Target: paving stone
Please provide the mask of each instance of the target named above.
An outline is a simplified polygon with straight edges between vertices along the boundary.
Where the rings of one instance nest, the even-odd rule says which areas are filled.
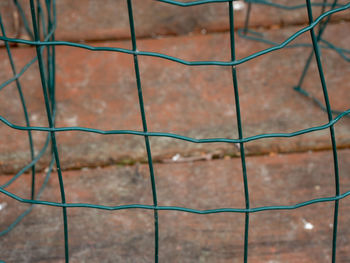
[[[236,112],[230,67],[207,66],[191,67],[153,57],[140,57],[140,68],[148,129],[153,132],[168,132],[196,138],[237,138]],[[142,130],[132,56],[111,52],[94,52],[76,48],[58,46],[57,51],[57,127],[80,126],[105,130],[118,129]],[[292,132],[327,123],[327,114],[308,99],[295,92],[292,88],[296,84],[310,49],[301,47],[276,51],[237,66],[244,137],[265,133]],[[130,135],[100,135],[78,132],[62,132],[57,134],[62,169],[139,161],[146,161],[144,138]],[[229,35],[225,33],[185,37],[171,37],[154,40],[148,39],[138,41],[138,49],[159,52],[189,60],[229,60]],[[182,157],[206,158],[228,155],[238,156],[239,152],[237,145],[224,143],[196,144],[172,139],[151,137],[151,145],[154,161],[164,161],[178,154]],[[274,152],[289,152],[327,149],[331,147],[328,129],[291,138],[273,138],[254,141],[245,144],[247,154],[253,155]],[[349,108],[348,84],[350,80],[350,66],[332,50],[323,50],[323,64],[332,107],[338,110],[345,110]],[[5,138],[0,151],[0,168],[2,172],[15,173],[29,161],[29,152],[26,132],[13,130],[2,123],[0,127],[1,138]],[[21,78],[32,125],[37,126],[46,126],[47,122],[37,66],[33,65]],[[1,91],[0,114],[15,124],[24,126],[23,115],[16,87],[10,84]],[[325,37],[346,48],[350,40],[349,23],[339,23],[328,28]],[[270,46],[237,37],[237,57],[242,58]],[[316,66],[314,62],[305,81],[305,89],[321,100],[323,96]],[[349,119],[344,119],[336,124],[337,143],[340,148],[350,147]],[[33,48],[18,48],[13,53],[19,69],[35,55]],[[279,30],[262,31],[267,38],[282,41],[302,26]],[[5,52],[1,52],[1,81],[11,77],[9,65]],[[44,143],[47,134],[43,132],[33,132],[37,152]],[[97,43],[94,45],[131,48],[128,41]],[[42,169],[49,165],[45,157],[37,168]],[[310,42],[309,35],[305,33],[299,41]]]
[[[133,1],[136,32],[139,37],[156,37],[160,35],[180,35],[192,33],[226,31],[229,29],[228,18],[228,3],[214,3],[190,7],[179,7],[151,0],[146,0],[140,1]],[[125,0],[76,0],[74,1],[66,0],[57,1],[57,17],[58,25],[56,35],[58,39],[76,41],[85,40],[105,40],[129,38],[130,34],[127,5]],[[255,27],[264,27],[303,24],[307,23],[307,14],[305,8],[293,10],[285,10],[274,8],[264,5],[254,4],[252,9],[250,26]],[[21,37],[27,38],[23,25],[17,17],[19,17],[14,5],[9,1],[1,4],[5,14],[15,14],[6,18],[8,21],[9,34],[22,34]],[[243,28],[248,4],[239,0],[240,4],[235,13],[235,24],[237,28]],[[278,1],[279,4],[290,5],[306,4],[303,0],[293,1],[292,4],[287,0]],[[348,13],[345,12],[334,15],[334,20],[349,19]],[[21,3],[29,19],[30,15],[29,1],[21,1]],[[317,16],[320,11],[320,7],[314,7],[314,12]],[[343,0],[338,3],[347,3]]]
[[[332,238],[333,203],[324,202],[292,210],[256,212],[250,215],[249,246],[249,262],[303,262],[312,263],[330,262]],[[139,209],[114,211],[106,211],[83,208],[68,208],[69,235],[71,262],[153,262],[153,211]],[[335,191],[332,153],[328,151],[247,157],[247,169],[251,207],[282,205],[290,205],[316,198],[333,196]],[[173,211],[159,211],[160,239],[159,262],[242,262],[243,251],[244,214],[226,213],[199,215]],[[180,163],[155,164],[155,174],[159,205],[166,206],[181,206],[197,209],[210,209],[228,207],[244,208],[244,196],[240,160],[236,158],[216,160]],[[153,204],[148,169],[147,165],[138,164],[133,166],[112,166],[103,168],[68,171],[63,172],[67,201],[77,203],[91,203],[107,205],[140,204]],[[1,238],[0,259],[9,262],[63,262],[63,237],[61,209],[38,205],[13,231]],[[347,197],[340,202],[337,260],[346,263],[349,259],[349,240],[350,234],[348,226],[350,218],[349,201]],[[28,207],[0,194],[1,206],[0,228],[4,229],[18,215]],[[350,150],[339,150],[339,160],[341,193],[348,191],[350,186]],[[41,200],[60,201],[60,196],[57,174],[53,173]],[[26,174],[7,189],[24,198],[29,198],[30,176]],[[0,176],[0,183],[6,182],[12,176]],[[42,174],[38,174],[38,185],[42,180]]]

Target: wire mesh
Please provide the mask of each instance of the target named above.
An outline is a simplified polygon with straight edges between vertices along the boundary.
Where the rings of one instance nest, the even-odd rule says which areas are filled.
[[[57,26],[55,0],[45,0],[44,5],[39,1],[30,0],[31,22],[26,19],[22,8],[18,1],[14,1],[23,19],[25,29],[32,40],[27,40],[7,37],[4,25],[0,17],[1,35],[0,40],[4,42],[12,70],[13,77],[0,85],[0,90],[15,82],[21,102],[26,126],[19,126],[0,116],[1,122],[11,128],[27,132],[31,161],[6,183],[0,186],[1,193],[20,202],[32,205],[23,213],[6,229],[0,232],[0,236],[4,235],[13,229],[26,215],[32,211],[34,205],[42,205],[62,208],[65,256],[65,261],[69,263],[69,245],[67,208],[77,207],[107,210],[140,209],[154,210],[154,262],[158,262],[159,248],[159,234],[158,211],[162,210],[201,214],[224,213],[245,213],[244,252],[243,262],[248,262],[249,218],[250,213],[271,210],[291,210],[321,202],[334,202],[333,238],[332,247],[332,262],[336,261],[338,215],[339,211],[339,200],[349,196],[350,192],[340,193],[339,184],[339,173],[334,125],[343,118],[348,116],[350,109],[342,112],[332,110],[329,102],[329,98],[321,60],[320,48],[326,48],[334,50],[344,59],[349,61],[349,50],[340,48],[323,39],[322,35],[333,14],[350,9],[350,3],[340,4],[335,0],[331,4],[326,1],[318,3],[312,3],[308,0],[302,5],[286,6],[263,0],[247,0],[248,8],[245,27],[237,32],[241,36],[253,40],[268,43],[271,47],[255,53],[241,59],[236,59],[234,24],[235,13],[233,6],[234,0],[200,0],[188,2],[182,2],[170,0],[157,0],[160,2],[181,7],[193,6],[211,3],[219,3],[227,6],[229,25],[231,61],[190,61],[160,53],[141,51],[137,50],[137,39],[135,30],[132,0],[126,0],[128,12],[132,49],[92,46],[86,44],[55,40],[55,30]],[[235,108],[237,120],[238,139],[216,138],[210,138],[198,139],[177,134],[160,132],[149,132],[147,128],[147,120],[142,91],[142,80],[140,74],[138,56],[150,56],[168,60],[188,66],[198,66],[205,65],[229,67],[232,69],[232,83],[235,101]],[[55,88],[55,47],[60,45],[85,49],[97,52],[104,51],[125,53],[133,56],[136,85],[143,131],[129,130],[103,130],[95,128],[77,127],[55,127],[56,109]],[[111,134],[126,134],[144,137],[148,163],[153,200],[153,205],[132,204],[113,206],[109,206],[87,203],[67,203],[66,200],[59,154],[57,148],[56,133],[76,131],[110,135]],[[290,43],[301,35],[309,32],[312,43],[312,51],[309,56],[299,82],[294,89],[300,93],[311,98],[327,113],[329,122],[325,124],[289,133],[281,133],[259,134],[249,137],[244,137],[237,76],[237,66],[260,56],[285,48],[293,47]],[[193,143],[210,143],[221,142],[235,144],[239,144],[245,200],[245,208],[222,208],[203,210],[173,206],[158,206],[157,191],[151,148],[149,140],[151,136],[172,138]],[[249,201],[248,178],[246,166],[245,142],[275,137],[292,137],[329,128],[334,162],[334,196],[314,199],[288,206],[273,206],[251,207]],[[252,4],[262,4],[278,8],[290,10],[301,8],[307,8],[309,25],[299,30],[280,44],[263,38],[257,33],[249,29],[249,19]],[[36,63],[38,65],[48,124],[48,127],[31,126],[25,99],[22,90],[20,78],[29,67]],[[313,56],[315,57],[324,99],[325,106],[301,88],[304,79]],[[18,72],[11,51],[11,43],[16,43],[34,46],[36,51],[36,56]],[[39,199],[50,177],[54,166],[56,166],[61,194],[61,202],[54,202],[44,201]],[[31,171],[32,180],[31,189],[31,194],[29,199],[22,198],[5,189],[27,171]],[[52,157],[45,179],[38,192],[35,192],[36,178],[36,164],[48,150]],[[39,131],[47,133],[46,142],[37,155],[35,152],[32,131]],[[322,6],[321,14],[314,20],[312,12],[312,6]]]

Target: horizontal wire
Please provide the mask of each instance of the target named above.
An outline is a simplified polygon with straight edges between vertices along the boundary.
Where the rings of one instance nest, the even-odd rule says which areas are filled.
[[[200,5],[212,3],[215,3],[234,2],[234,0],[200,0],[188,2],[184,2],[172,0],[155,0],[155,1],[178,6],[183,7],[187,7]],[[244,0],[244,2],[249,3],[259,4],[266,5],[282,9],[289,10],[293,10],[302,8],[306,7],[306,4],[293,5],[289,6],[290,5],[284,5],[265,0]],[[329,3],[325,3],[320,2],[316,3],[312,3],[312,6],[333,6]],[[338,4],[335,6],[342,6],[342,4]]]
[[[81,131],[95,133],[105,135],[111,134],[118,135],[135,135],[142,136],[165,137],[172,138],[186,141],[194,143],[215,143],[219,142],[228,143],[243,143],[247,142],[261,139],[265,138],[284,137],[292,137],[312,132],[323,130],[328,128],[335,124],[346,115],[350,114],[350,108],[337,116],[331,121],[323,125],[311,127],[311,128],[304,129],[289,133],[279,133],[261,134],[243,138],[243,139],[214,138],[198,139],[177,134],[160,132],[146,132],[130,130],[103,130],[91,128],[79,127],[57,127],[53,128],[45,127],[33,127],[20,126],[13,124],[4,118],[5,117],[0,116],[0,121],[2,122],[11,128],[25,131],[30,130],[34,131],[51,132]]]
[[[328,11],[319,16],[315,21],[308,26],[303,28],[292,35],[287,39],[280,44],[263,50],[252,54],[248,56],[238,60],[232,61],[190,61],[171,56],[165,54],[154,52],[140,51],[136,50],[136,51],[131,50],[122,48],[110,47],[97,47],[79,43],[75,43],[66,41],[32,41],[20,39],[9,38],[1,36],[0,40],[31,45],[40,46],[54,45],[59,46],[68,46],[80,48],[89,50],[94,51],[105,51],[116,52],[135,55],[142,56],[147,56],[160,58],[179,63],[184,65],[191,66],[203,66],[207,65],[220,66],[235,66],[243,63],[276,50],[280,50],[286,46],[292,41],[304,33],[315,27],[322,19],[332,14],[349,9],[350,7],[350,3],[349,3],[341,7],[334,9]]]
[[[265,206],[246,209],[242,208],[226,208],[210,209],[202,210],[183,207],[175,206],[158,206],[137,204],[123,205],[113,206],[101,205],[86,203],[60,203],[47,201],[35,200],[31,200],[22,198],[10,192],[5,190],[0,187],[0,192],[1,192],[11,198],[23,203],[51,206],[55,207],[78,208],[90,208],[104,210],[109,210],[113,211],[117,210],[136,209],[159,210],[174,211],[178,211],[199,214],[229,213],[252,213],[264,211],[279,210],[291,210],[306,206],[313,204],[325,202],[331,202],[336,200],[340,200],[350,195],[350,190],[340,195],[336,196],[319,198],[313,199],[303,202],[297,203],[294,205]]]
[[[263,34],[259,32],[248,29],[246,29],[242,28],[237,30],[238,35],[243,38],[245,39],[257,41],[265,44],[272,45],[278,45],[278,43],[268,39],[263,38]],[[328,49],[335,51],[347,61],[349,61],[349,58],[344,55],[344,53],[349,53],[350,55],[350,50],[348,49],[343,48],[334,46],[332,43],[321,38],[320,41],[324,42],[324,44],[319,44],[320,49],[321,48]],[[306,43],[295,43],[297,44],[292,44],[285,47],[287,48],[310,47],[313,48],[312,44]],[[245,34],[247,33],[245,32],[252,34],[252,35]]]
[[[155,1],[165,3],[167,4],[174,5],[182,7],[194,6],[199,5],[213,3],[220,3],[229,2],[233,0],[200,0],[188,2],[175,1],[171,0],[157,0]]]
[[[244,2],[248,3],[266,5],[272,7],[273,7],[286,10],[294,10],[304,8],[308,5],[304,4],[294,5],[286,5],[270,2],[272,1],[262,0],[244,0]],[[331,3],[318,2],[316,3],[312,3],[311,6],[315,6],[334,7],[340,7],[344,5],[342,4],[337,4],[335,5]]]

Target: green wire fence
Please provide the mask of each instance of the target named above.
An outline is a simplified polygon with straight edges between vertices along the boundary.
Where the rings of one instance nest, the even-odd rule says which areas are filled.
[[[0,91],[11,83],[15,83],[21,101],[26,126],[17,126],[0,115],[1,122],[11,128],[27,132],[31,161],[6,183],[0,186],[1,193],[20,202],[32,205],[22,214],[6,229],[0,232],[0,236],[4,235],[10,231],[32,210],[34,205],[44,205],[62,208],[64,235],[65,261],[69,263],[69,239],[67,213],[67,209],[73,207],[80,207],[107,210],[140,209],[154,210],[154,261],[158,263],[159,245],[158,210],[172,210],[200,214],[225,213],[245,213],[244,254],[242,261],[247,263],[249,252],[248,248],[250,213],[254,213],[268,210],[290,210],[322,202],[334,202],[333,238],[332,247],[332,263],[336,261],[338,215],[339,201],[350,195],[350,191],[340,194],[339,183],[339,173],[334,125],[341,119],[349,115],[350,109],[342,112],[332,110],[330,103],[320,55],[320,48],[327,48],[339,53],[343,59],[349,61],[349,50],[339,48],[322,38],[322,34],[325,30],[332,14],[350,9],[350,2],[346,4],[340,4],[335,0],[331,3],[325,1],[318,3],[312,3],[308,0],[302,5],[286,6],[270,2],[266,0],[247,0],[248,9],[245,27],[237,32],[242,36],[254,40],[267,42],[271,47],[255,53],[241,59],[236,59],[233,0],[200,0],[188,2],[183,2],[172,0],[157,0],[167,4],[183,7],[214,3],[226,5],[229,23],[231,61],[190,61],[160,53],[141,51],[137,50],[137,41],[134,22],[132,0],[127,0],[128,13],[132,45],[131,49],[108,47],[99,47],[78,43],[55,40],[56,18],[55,0],[45,0],[43,5],[39,0],[30,0],[31,20],[26,18],[22,7],[17,0],[13,0],[22,18],[26,31],[32,40],[27,40],[8,37],[0,16],[0,23],[2,35],[0,39],[5,45],[12,71],[13,77],[0,85]],[[188,66],[198,66],[205,65],[231,67],[232,71],[233,90],[235,99],[235,107],[237,119],[238,139],[216,138],[198,139],[170,133],[149,132],[147,128],[147,121],[142,92],[142,85],[138,60],[138,56],[150,56],[168,60]],[[125,130],[102,130],[94,128],[78,127],[55,127],[56,110],[55,93],[55,47],[59,45],[87,49],[93,51],[104,51],[125,53],[133,56],[137,91],[143,128],[143,131]],[[67,203],[65,199],[65,192],[59,154],[57,149],[56,132],[77,131],[104,134],[127,134],[144,137],[148,160],[153,199],[153,205],[130,204],[115,206],[108,206],[85,203]],[[300,93],[310,97],[323,109],[327,112],[329,122],[323,125],[288,133],[259,134],[246,138],[243,133],[240,106],[237,76],[237,66],[248,61],[277,50],[291,47],[290,43],[302,34],[309,32],[312,42],[312,51],[308,58],[299,82],[295,88]],[[245,198],[245,208],[221,208],[205,210],[199,210],[186,207],[166,206],[158,206],[156,181],[153,166],[151,146],[149,140],[151,136],[173,138],[194,143],[213,143],[218,142],[231,143],[239,143]],[[249,201],[248,180],[246,166],[245,143],[250,141],[274,137],[292,137],[329,128],[331,137],[335,175],[334,179],[335,189],[334,196],[314,199],[288,206],[273,206],[251,207]],[[299,8],[307,8],[309,25],[299,30],[281,43],[276,43],[265,39],[254,31],[249,30],[249,17],[252,4],[262,4],[292,10]],[[29,67],[37,62],[39,67],[40,77],[48,123],[48,127],[39,127],[31,126],[24,96],[22,90],[20,78]],[[325,106],[301,88],[302,83],[313,56],[315,56],[324,98]],[[36,56],[18,72],[11,53],[11,43],[19,43],[34,46],[36,50]],[[49,179],[54,166],[57,168],[61,197],[61,202],[54,202],[44,201],[39,199]],[[32,182],[31,187],[31,194],[29,199],[22,198],[5,189],[27,171],[31,171]],[[50,149],[52,157],[45,179],[38,192],[35,192],[36,178],[36,164],[44,154]],[[32,131],[39,131],[47,133],[47,138],[45,144],[39,152],[35,154]],[[322,6],[322,13],[315,19],[313,18],[312,6]]]

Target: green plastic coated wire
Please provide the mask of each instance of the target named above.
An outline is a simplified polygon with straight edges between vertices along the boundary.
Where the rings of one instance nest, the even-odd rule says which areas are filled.
[[[314,31],[314,29],[311,29],[310,32],[311,37],[316,60],[320,78],[325,101],[327,110],[328,118],[331,122],[333,118],[325,79],[321,61],[320,57],[320,53],[318,44],[318,40]],[[334,127],[332,124],[329,129],[330,129],[331,138],[333,155],[334,162],[335,182],[336,197],[340,194],[339,181],[339,173],[337,152],[335,134]],[[332,262],[335,263],[336,257],[336,249],[337,233],[339,206],[339,200],[335,200],[334,214],[333,229],[332,256]],[[312,10],[310,0],[306,0],[309,21],[310,25],[313,21]]]
[[[101,205],[85,203],[62,203],[28,199],[22,198],[0,187],[0,192],[20,202],[31,204],[37,204],[56,207],[67,208],[87,208],[113,211],[117,210],[134,209],[140,209],[155,210],[159,211],[163,210],[168,211],[178,211],[199,214],[227,213],[253,213],[265,211],[284,210],[292,210],[306,206],[319,203],[327,202],[331,202],[338,201],[345,198],[350,195],[350,191],[345,192],[336,196],[313,199],[293,205],[265,206],[246,209],[247,208],[222,208],[201,210],[197,209],[193,209],[185,207],[171,206],[155,206],[151,205],[135,204],[112,206]]]
[[[234,2],[234,0],[205,0],[191,1],[185,2],[170,0],[156,0],[156,1],[165,3],[178,6],[181,7],[186,7],[199,5],[213,3],[215,3]],[[261,4],[288,10],[292,10],[296,9],[305,8],[307,4],[293,5],[284,5],[276,3],[266,0],[244,0],[244,2],[251,3]],[[327,6],[330,4],[318,3],[312,3],[312,6]]]
[[[118,134],[125,134],[142,136],[157,137],[165,137],[177,139],[194,143],[214,143],[218,142],[231,143],[243,143],[261,139],[265,138],[282,137],[286,138],[293,137],[304,134],[308,133],[322,130],[326,129],[335,124],[340,120],[346,116],[350,115],[350,108],[337,116],[331,121],[326,124],[305,129],[289,133],[279,133],[261,134],[243,138],[241,139],[215,138],[210,138],[198,139],[177,134],[160,132],[147,132],[128,130],[103,130],[91,128],[77,127],[58,127],[54,128],[44,127],[34,127],[36,126],[27,127],[15,125],[10,122],[1,116],[0,117],[0,121],[1,121],[8,126],[14,129],[21,130],[29,130],[47,132],[53,131],[58,132],[77,131],[88,132],[105,135]]]
[[[140,71],[139,70],[138,55],[139,54],[135,53],[137,51],[136,38],[134,23],[132,4],[132,0],[127,0],[129,20],[131,36],[132,44],[132,50],[134,51],[134,65],[137,86],[138,96],[141,116],[142,120],[143,130],[146,134],[148,130],[147,127],[146,115],[144,107],[143,97],[142,92]],[[157,195],[155,178],[154,173],[152,157],[151,152],[151,148],[148,135],[144,135],[146,151],[147,151],[148,164],[150,175],[151,186],[152,190],[153,204],[156,207],[158,202],[157,199]],[[159,240],[159,231],[158,218],[158,214],[157,210],[154,210],[154,225],[155,229],[154,234],[155,232],[154,241],[155,243],[154,260],[156,263],[158,262]]]
[[[228,9],[228,15],[230,42],[230,61],[191,61],[165,54],[138,50],[135,29],[132,0],[125,0],[127,4],[131,41],[131,49],[112,47],[92,46],[87,44],[55,40],[55,32],[57,24],[56,5],[55,0],[30,0],[30,11],[31,19],[27,18],[19,1],[13,0],[23,22],[24,27],[30,38],[29,40],[8,37],[0,13],[0,26],[1,32],[0,41],[4,42],[13,77],[0,84],[0,92],[5,88],[11,88],[10,84],[14,83],[19,95],[24,115],[25,125],[18,125],[0,115],[0,123],[14,129],[27,132],[31,161],[7,181],[0,186],[0,193],[21,203],[31,204],[28,208],[4,229],[0,230],[0,237],[8,233],[27,215],[38,205],[57,207],[62,209],[65,258],[65,263],[70,261],[67,209],[75,207],[113,211],[131,209],[153,210],[154,236],[154,262],[158,262],[161,245],[159,238],[159,224],[158,211],[174,211],[198,214],[235,213],[245,213],[243,253],[242,262],[248,262],[250,214],[265,211],[292,210],[311,205],[324,202],[334,202],[332,253],[332,263],[336,262],[339,207],[339,202],[350,195],[350,190],[340,194],[340,176],[338,164],[336,140],[334,128],[338,121],[350,116],[350,109],[345,111],[333,110],[330,105],[328,93],[321,60],[320,48],[335,50],[344,61],[350,61],[350,50],[338,47],[329,41],[322,38],[332,15],[350,9],[350,2],[346,4],[339,4],[337,0],[330,3],[326,0],[312,3],[308,0],[304,4],[284,5],[265,0],[244,0],[248,5],[245,25],[243,29],[238,30],[238,35],[247,39],[266,43],[272,47],[254,53],[241,59],[236,59],[233,0],[197,0],[184,2],[171,0],[154,0],[160,4],[166,4],[181,7],[187,7],[208,4],[219,4],[226,5]],[[139,56],[149,56],[168,60],[188,66],[220,66],[231,67],[232,73],[232,86],[234,95],[238,138],[195,138],[173,133],[159,132],[149,132],[147,126],[147,118],[142,89],[142,79],[139,63]],[[96,127],[56,127],[55,122],[56,111],[55,84],[55,50],[55,46],[64,46],[85,49],[98,52],[118,52],[133,56],[138,101],[143,129],[139,131],[135,130],[103,130]],[[56,135],[56,133],[75,131],[107,135],[120,135],[125,134],[144,137],[152,192],[153,204],[130,204],[111,206],[86,203],[66,203],[65,191]],[[222,143],[239,144],[245,202],[245,206],[236,208],[216,208],[201,210],[187,207],[171,206],[158,206],[156,178],[153,165],[150,137],[164,137],[194,143]],[[284,204],[269,206],[251,207],[249,201],[250,197],[246,164],[245,143],[268,138],[288,138],[323,130],[329,129],[333,155],[335,192],[334,196],[317,198],[294,204]],[[239,65],[256,58],[284,48],[292,48],[299,47],[313,48],[307,59],[298,84],[294,89],[311,100],[319,107],[327,113],[328,122],[322,125],[307,128],[287,133],[267,133],[244,137],[238,83]],[[308,25],[291,35],[280,44],[264,38],[262,34],[249,29],[250,12],[254,3],[287,10],[306,8],[309,21]],[[36,62],[38,66],[48,125],[44,127],[32,126],[21,83],[21,76]],[[316,61],[324,98],[323,103],[301,87],[313,57]],[[35,47],[36,55],[18,71],[12,56],[11,44],[20,43]],[[52,202],[39,200],[49,180],[54,166],[56,166],[61,197],[61,202]],[[32,180],[30,198],[25,198],[17,195],[6,189],[28,171],[31,171]],[[43,155],[50,150],[51,160],[43,182],[40,186],[36,185],[36,165]],[[38,153],[35,152],[32,131],[47,133],[46,141]],[[293,44],[293,40],[307,32],[311,35],[312,44],[301,43]],[[320,6],[322,10],[320,15],[314,20],[312,12],[312,6]]]
[[[239,139],[243,139],[243,132],[241,116],[240,107],[239,93],[238,89],[237,70],[235,66],[232,66],[232,74],[234,93],[235,101],[235,105],[237,124],[238,133]],[[240,141],[240,156],[242,169],[244,189],[245,201],[245,206],[248,211],[250,206],[249,195],[248,182],[246,165],[245,156],[244,143]],[[230,34],[230,42],[231,60],[235,62],[236,58],[234,28],[234,13],[232,1],[229,4],[229,12]],[[246,263],[248,259],[248,247],[249,225],[249,214],[249,212],[245,213],[244,248],[244,263]]]
[[[53,103],[49,101],[49,97],[50,93],[48,90],[50,87],[46,84],[51,83],[46,81],[45,72],[45,68],[41,51],[40,50],[40,46],[36,46],[36,52],[38,60],[37,60],[39,68],[41,82],[45,103],[46,110],[48,121],[50,128],[54,128],[54,120],[52,114],[52,108]],[[53,152],[57,170],[59,183],[60,187],[61,199],[62,203],[65,203],[65,195],[64,186],[58,151],[56,139],[55,132],[51,131],[50,134],[51,138],[52,150]],[[68,233],[68,226],[67,211],[65,207],[62,207],[63,219],[64,231],[65,253],[65,261],[69,263],[69,256]],[[36,20],[36,15],[34,1],[30,0],[30,4],[34,36],[35,42],[40,41],[40,36],[38,26],[40,20]],[[40,9],[39,0],[37,4],[38,9]]]

